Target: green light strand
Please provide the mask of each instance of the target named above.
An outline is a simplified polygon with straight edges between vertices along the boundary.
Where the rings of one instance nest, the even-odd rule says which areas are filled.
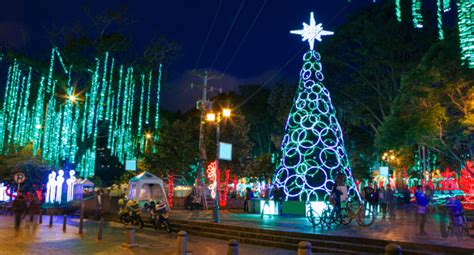
[[[461,54],[461,61],[466,64],[470,68],[474,68],[474,1],[470,0],[461,0],[457,3],[458,7],[458,21],[459,35]]]
[[[441,0],[437,0],[437,14],[438,32],[438,38],[439,40],[443,40],[444,38],[443,26],[443,22],[442,13],[443,13],[442,8],[442,4]]]
[[[112,108],[111,103],[111,97],[114,92],[113,93],[112,86],[112,82],[114,63],[114,58],[112,58],[111,66],[110,71],[110,76],[108,84],[109,84],[109,88],[107,92],[107,101],[105,118],[106,120],[110,120],[111,119],[110,115],[111,115]]]
[[[147,127],[149,123],[150,107],[150,95],[151,91],[152,75],[152,70],[150,70],[149,77],[148,87],[147,96],[147,105],[146,114],[146,118],[145,122],[147,125]]]
[[[127,68],[127,74],[125,78],[125,87],[123,92],[124,96],[123,104],[122,109],[122,113],[121,130],[119,136],[118,134],[118,139],[119,139],[117,151],[118,151],[117,155],[119,159],[122,164],[125,163],[124,160],[124,155],[126,146],[125,143],[125,133],[127,121],[127,115],[128,111],[127,110],[129,103],[129,90],[130,82],[131,68]]]
[[[154,138],[155,136],[155,141],[158,141],[159,137],[158,135],[158,131],[160,116],[159,110],[160,102],[160,91],[161,87],[162,71],[162,64],[160,64],[159,67],[159,71],[157,85],[157,94],[156,103],[155,122],[155,132]]]
[[[121,65],[119,69],[119,78],[118,87],[117,100],[117,104],[115,108],[115,123],[114,127],[112,141],[112,150],[111,154],[116,156],[121,154],[116,153],[121,151],[119,149],[120,145],[119,138],[119,133],[121,129],[119,125],[119,119],[120,115],[119,115],[121,107],[123,107],[123,102],[121,105],[121,99],[123,79],[123,65]]]
[[[126,135],[126,144],[127,142],[125,153],[126,154],[128,159],[130,159],[130,155],[134,155],[134,141],[132,133],[132,129],[133,109],[134,103],[135,83],[133,77],[133,67],[131,70],[131,77],[130,94],[129,100],[127,124]]]
[[[40,83],[40,87],[38,91],[38,95],[36,99],[35,109],[34,116],[34,125],[33,146],[33,155],[36,156],[37,152],[41,145],[41,138],[43,125],[43,121],[44,117],[43,118],[44,92],[44,85],[45,77],[43,76],[42,75]]]
[[[103,108],[105,97],[105,93],[107,90],[107,83],[106,79],[107,75],[107,66],[109,54],[106,52],[104,63],[104,67],[102,79],[102,85],[99,89],[100,91],[100,95],[98,107],[97,117],[99,120],[103,120],[104,116],[104,112]]]
[[[443,0],[443,11],[446,12],[450,11],[451,10],[450,5],[451,7],[451,1],[449,0]]]
[[[24,99],[24,92],[26,88],[25,76],[21,78],[21,83],[19,91],[19,99],[15,105],[15,110],[16,108],[14,115],[15,116],[14,127],[13,139],[12,143],[16,145],[19,141],[20,124],[22,120],[21,119],[22,113],[21,115],[22,107],[22,102]]]
[[[400,0],[395,0],[395,4],[396,8],[395,12],[396,12],[397,21],[401,22],[402,21],[401,6]]]
[[[0,130],[0,153],[4,153],[4,146],[6,137],[5,136],[6,131],[8,128],[8,116],[9,110],[8,106],[9,106],[8,102],[9,98],[8,96],[10,92],[11,88],[11,84],[13,73],[14,67],[9,65],[8,72],[5,88],[5,92],[2,110],[1,112],[2,118],[2,126]]]
[[[78,149],[77,141],[78,127],[80,113],[80,109],[75,104],[73,111],[74,120],[72,123],[71,131],[71,135],[70,139],[71,143],[69,155],[69,159],[72,164],[76,163],[75,162],[75,159]]]
[[[7,129],[8,133],[8,144],[12,144],[13,137],[14,131],[16,102],[17,100],[17,95],[19,88],[19,75],[18,64],[16,64],[16,60],[15,59],[14,68],[14,73],[12,78],[12,82],[11,84],[12,88],[10,91],[8,98],[8,125]],[[7,146],[7,153],[9,149]]]
[[[85,95],[85,105],[83,113],[82,124],[81,141],[82,142],[84,142],[86,134],[87,118],[88,115],[87,112],[89,101],[89,95],[87,92]]]
[[[5,88],[5,93],[4,98],[2,111],[5,113],[5,111],[7,111],[9,97],[8,96],[10,92],[11,82],[13,74],[13,70],[14,68],[13,66],[9,66],[8,71],[6,83]]]
[[[142,121],[144,101],[144,89],[146,85],[145,84],[145,75],[142,74],[141,77],[141,89],[140,100],[140,104],[138,120],[137,137],[141,137],[142,135]]]
[[[96,109],[95,107],[97,98],[98,88],[98,81],[100,60],[96,58],[96,68],[93,76],[91,93],[89,99],[89,107],[86,114],[88,114],[87,133],[88,136],[92,135]]]
[[[113,138],[113,132],[114,116],[114,112],[112,106],[109,108],[111,109],[110,112],[111,115],[109,117],[108,136],[108,141],[107,148],[113,150],[112,148]],[[109,103],[113,104],[115,100],[115,95],[112,95],[111,101]]]
[[[28,122],[27,121],[28,110],[31,82],[32,69],[30,66],[29,71],[28,78],[26,78],[26,89],[24,94],[25,94],[23,101],[23,106],[21,111],[19,137],[19,144],[20,146],[24,146],[26,144],[27,140],[26,140],[28,132],[27,130],[28,126],[26,126]]]
[[[50,64],[48,77],[48,81],[47,86],[48,84],[46,91],[48,93],[52,93],[54,94],[54,90],[53,93],[51,87],[52,85],[52,81],[54,65],[55,48],[52,48]]]
[[[417,28],[423,28],[423,17],[421,11],[422,4],[422,0],[412,0],[412,12],[414,27]]]
[[[4,139],[5,134],[4,129],[4,122],[5,124],[4,117],[4,112],[2,111],[0,111],[0,154],[3,153]]]
[[[135,98],[134,99],[135,89],[135,84],[133,72],[133,67],[131,70],[130,86],[129,97],[129,101],[127,117],[127,124],[131,126],[132,125],[132,121]]]
[[[63,68],[63,70],[65,74],[69,74],[69,73],[68,69],[64,63],[64,62],[58,49],[56,47],[55,51],[56,53],[62,68]]]

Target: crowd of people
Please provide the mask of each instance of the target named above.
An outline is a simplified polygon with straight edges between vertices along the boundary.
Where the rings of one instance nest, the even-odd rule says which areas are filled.
[[[416,217],[416,221],[419,225],[419,235],[427,235],[425,227],[427,222],[428,216],[436,211],[441,215],[440,224],[440,230],[444,237],[447,237],[446,222],[451,226],[455,227],[464,225],[466,222],[463,207],[458,197],[446,197],[445,206],[434,206],[434,190],[428,185],[424,186],[418,185],[412,193],[406,185],[396,192],[390,185],[373,188],[370,184],[361,190],[361,196],[364,201],[366,208],[370,208],[374,212],[376,216],[380,214],[382,219],[388,218],[391,220],[396,220],[396,208],[399,208],[407,216],[414,213]]]
[[[23,193],[18,193],[15,199],[13,200],[12,205],[12,210],[14,214],[15,218],[15,228],[19,228],[20,226],[21,220],[25,218],[29,213],[30,217],[30,221],[33,216],[34,212],[39,209],[39,204],[38,199],[36,196],[29,192],[27,192],[25,196]]]

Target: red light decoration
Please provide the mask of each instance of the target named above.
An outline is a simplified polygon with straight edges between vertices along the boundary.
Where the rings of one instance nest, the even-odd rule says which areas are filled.
[[[219,203],[220,201],[220,206],[226,206],[227,202],[228,189],[229,185],[230,174],[230,170],[226,170],[225,172],[225,176],[224,189],[222,193],[220,192],[220,197]],[[219,174],[218,175],[220,179],[220,171],[218,171]]]
[[[207,187],[210,189],[211,193],[211,196],[214,200],[216,197],[216,191],[217,179],[218,172],[216,169],[216,163],[217,162],[213,161],[207,167],[206,171],[208,179],[211,184]]]
[[[450,168],[446,168],[446,170],[445,171],[441,173],[443,177],[443,179],[442,180],[438,182],[438,189],[444,191],[448,191],[459,190],[459,188],[456,177],[456,172],[450,170]]]
[[[16,195],[14,193],[14,189],[12,185],[7,185],[7,187],[5,191],[6,195],[10,197],[10,200],[13,200],[14,197],[15,199]]]
[[[172,201],[173,193],[173,175],[170,175],[169,178],[169,182],[168,186],[169,184],[168,195],[168,201],[170,209],[172,206],[173,208],[173,202],[172,204],[173,200]]]
[[[41,186],[38,190],[36,184],[33,184],[33,188],[36,196],[38,200],[38,201],[42,201],[43,197],[43,192],[44,184],[41,184]]]
[[[234,187],[234,191],[237,191],[238,179],[239,178],[235,175],[234,174],[233,183]]]
[[[461,176],[459,180],[459,185],[460,189],[464,192],[464,195],[462,201],[466,210],[474,210],[474,169],[473,165],[471,161],[467,161],[465,166],[461,171]]]

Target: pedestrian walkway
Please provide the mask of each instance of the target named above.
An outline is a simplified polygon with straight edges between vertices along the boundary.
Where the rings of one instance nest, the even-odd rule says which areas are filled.
[[[123,248],[119,245],[125,240],[125,232],[122,224],[111,222],[104,222],[103,240],[97,241],[98,222],[93,220],[85,220],[84,235],[78,235],[79,218],[68,218],[66,233],[62,229],[63,216],[54,216],[53,227],[49,227],[49,216],[44,215],[42,224],[38,224],[38,216],[35,217],[35,222],[23,221],[19,230],[14,230],[14,217],[8,216],[0,216],[0,254],[46,254],[50,255],[59,254],[111,254],[115,255],[126,254],[146,254],[175,255],[177,248],[177,233],[168,234],[163,231],[157,231],[150,229],[136,229],[136,240],[140,247],[132,250]],[[192,236],[188,236],[188,250],[194,255],[213,255],[226,254],[227,241]],[[293,251],[245,244],[239,244],[240,254],[277,255],[294,255],[297,251]]]
[[[248,214],[241,211],[227,211],[223,210],[221,213],[221,224],[225,225],[247,227],[289,232],[310,233],[320,234],[332,236],[340,236],[364,238],[391,241],[418,243],[433,244],[445,246],[468,248],[474,250],[474,238],[468,236],[463,240],[458,240],[453,235],[443,239],[440,231],[441,219],[439,214],[430,214],[425,228],[428,234],[423,236],[418,235],[419,231],[419,226],[414,212],[405,213],[404,211],[397,211],[396,216],[396,220],[389,219],[383,219],[379,216],[371,227],[360,227],[354,222],[347,226],[335,226],[330,230],[314,229],[305,217],[277,216],[264,216],[263,220],[259,214]],[[173,219],[212,222],[212,211],[171,211],[171,220]]]

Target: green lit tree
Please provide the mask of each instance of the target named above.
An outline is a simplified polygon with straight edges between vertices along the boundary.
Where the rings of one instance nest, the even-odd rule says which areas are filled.
[[[355,187],[348,158],[344,146],[343,133],[336,117],[336,112],[331,100],[329,91],[323,85],[324,76],[322,70],[320,55],[313,48],[315,39],[320,41],[322,35],[329,35],[333,33],[323,30],[321,24],[316,26],[312,12],[310,25],[304,24],[304,29],[291,32],[303,35],[303,40],[309,40],[310,50],[303,55],[304,63],[300,73],[300,81],[293,104],[287,122],[281,147],[282,157],[277,166],[275,184],[283,188],[287,200],[315,200],[319,201],[326,200],[329,195],[337,177],[345,177],[349,193],[352,197],[358,197]]]

